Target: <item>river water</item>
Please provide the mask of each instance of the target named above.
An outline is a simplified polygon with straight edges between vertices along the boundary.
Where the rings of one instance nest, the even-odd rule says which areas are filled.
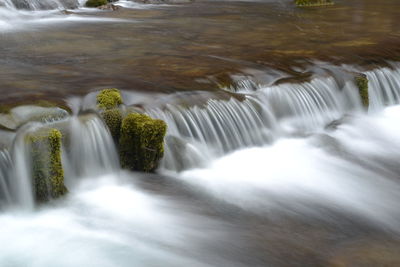
[[[400,83],[398,6],[395,0],[375,1],[338,1],[335,6],[318,9],[295,9],[290,1],[202,2],[168,5],[147,5],[125,2],[119,4],[126,7],[113,12],[84,9],[81,2],[45,1],[40,5],[33,1],[22,11],[13,1],[0,1],[0,100],[1,104],[34,99],[49,99],[61,101],[73,111],[73,115],[51,122],[28,124],[14,132],[1,130],[0,172],[0,267],[34,266],[283,266],[400,266],[400,168],[398,163],[400,149]],[[135,173],[120,169],[115,146],[107,128],[92,110],[95,105],[94,91],[110,86],[120,88],[126,104],[167,122],[168,128],[164,158],[156,174]],[[22,140],[25,135],[43,124],[58,128],[69,135],[69,142],[63,144],[63,163],[69,195],[41,206],[34,205],[26,148]],[[363,108],[352,75],[362,71],[369,79],[369,110]]]

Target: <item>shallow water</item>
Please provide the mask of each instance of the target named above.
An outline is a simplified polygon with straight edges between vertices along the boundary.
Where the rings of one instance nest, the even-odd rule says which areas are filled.
[[[28,97],[43,98],[59,98],[67,95],[80,94],[106,87],[113,87],[133,91],[156,91],[169,92],[179,90],[213,90],[232,83],[235,77],[251,77],[263,84],[271,84],[279,80],[306,79],[312,73],[318,73],[325,69],[331,70],[328,65],[317,63],[321,60],[339,64],[344,62],[369,68],[385,64],[384,59],[398,59],[399,54],[398,43],[400,37],[396,0],[375,1],[369,0],[338,1],[333,7],[302,9],[294,8],[291,1],[221,2],[196,2],[177,5],[150,6],[144,9],[123,9],[113,12],[80,12],[68,15],[59,14],[35,17],[34,21],[21,17],[22,24],[10,22],[17,29],[0,33],[0,75],[1,80],[0,89],[3,93],[2,102]],[[7,23],[7,18],[0,21]]]

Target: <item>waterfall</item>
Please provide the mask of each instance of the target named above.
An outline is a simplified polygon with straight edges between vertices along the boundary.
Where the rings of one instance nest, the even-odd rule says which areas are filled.
[[[308,83],[296,84],[286,84],[269,87],[259,87],[256,91],[243,89],[242,93],[247,97],[243,101],[232,98],[228,101],[220,100],[210,100],[203,106],[182,107],[178,105],[169,104],[162,108],[150,109],[146,111],[151,116],[162,119],[168,123],[168,135],[175,138],[167,138],[166,145],[166,155],[164,161],[164,167],[168,169],[176,169],[172,163],[181,158],[186,159],[199,158],[210,159],[210,156],[220,156],[226,153],[242,147],[257,146],[268,143],[283,135],[299,132],[315,131],[324,127],[333,120],[338,119],[346,112],[353,110],[357,111],[361,110],[361,104],[357,95],[357,89],[354,84],[348,82],[341,89],[332,77],[315,79]],[[188,154],[184,156],[178,156],[183,152],[174,150],[178,138],[181,142],[180,146],[187,147]],[[187,164],[180,162],[186,167],[190,167],[194,164]]]
[[[42,127],[53,127],[61,130],[63,137],[62,159],[65,176],[65,182],[71,190],[77,179],[88,176],[92,177],[101,174],[114,172],[119,169],[119,164],[118,155],[110,133],[100,118],[92,114],[87,114],[80,116],[74,116],[57,122],[39,123],[31,123],[23,127],[18,131],[10,150],[4,149],[0,151],[0,206],[12,204],[31,209],[34,205],[34,198],[33,194],[30,151],[29,146],[25,140],[26,135]]]
[[[12,163],[11,156],[8,150],[4,149],[0,151],[0,206],[1,208],[1,203],[5,203],[7,204],[11,203],[10,184],[9,176],[10,174],[10,170],[12,167]]]
[[[154,108],[146,108],[145,112],[151,116],[166,121],[168,129],[165,145],[165,154],[161,167],[167,170],[179,171],[205,165],[211,160],[241,148],[259,146],[272,143],[283,137],[293,137],[305,136],[316,133],[322,133],[329,124],[347,115],[362,113],[363,109],[355,82],[350,79],[343,83],[339,83],[332,77],[317,77],[307,82],[296,84],[285,84],[270,86],[255,85],[254,83],[243,82],[236,96],[227,100],[211,99],[202,104],[185,106],[168,102],[165,106]],[[66,184],[73,187],[78,178],[113,172],[119,169],[118,154],[108,129],[96,114],[88,114],[76,115],[57,122],[45,122],[44,125],[60,129],[63,134],[63,162]],[[30,127],[22,127],[18,132],[11,148],[0,150],[0,201],[8,202],[24,203],[28,206],[33,204],[30,168],[27,149],[22,139]],[[387,105],[392,105],[400,102],[399,68],[384,68],[366,72],[369,82],[370,111],[375,112]]]
[[[146,114],[167,121],[168,129],[166,144],[166,154],[163,161],[163,167],[172,170],[178,170],[200,165],[211,158],[225,154],[239,148],[263,145],[284,136],[305,135],[323,130],[330,123],[341,118],[346,114],[361,113],[363,109],[358,93],[358,89],[352,79],[339,83],[332,77],[317,77],[308,82],[297,84],[290,83],[273,86],[256,85],[248,81],[241,83],[239,93],[245,96],[244,100],[233,98],[227,101],[210,99],[206,104],[186,107],[176,104],[168,104],[161,108],[148,108]],[[400,68],[392,69],[384,68],[366,72],[370,82],[370,111],[382,109],[385,105],[392,105],[400,102]]]
[[[382,68],[371,71],[366,72],[369,82],[370,108],[371,111],[375,111],[379,110],[384,106],[388,105],[392,105],[400,103],[400,66],[394,64],[394,68]]]
[[[71,183],[73,179],[85,176],[92,176],[115,171],[119,169],[119,162],[117,152],[111,136],[107,128],[104,124],[101,119],[94,115],[90,115],[74,116],[69,120],[69,124],[67,134],[69,141],[66,148],[64,146],[63,161],[66,178],[66,183]]]

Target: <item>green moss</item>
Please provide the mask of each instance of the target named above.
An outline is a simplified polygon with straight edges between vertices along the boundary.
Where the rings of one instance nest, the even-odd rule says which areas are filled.
[[[335,3],[331,0],[295,0],[295,2],[296,6],[303,7],[312,7],[321,6],[332,5]]]
[[[109,2],[106,0],[88,0],[85,5],[87,7],[97,7],[102,6],[107,4]]]
[[[27,135],[26,140],[30,147],[32,159],[32,174],[36,201],[40,202],[44,202],[54,198],[58,198],[66,193],[67,189],[64,184],[64,173],[61,161],[61,140],[62,136],[59,130],[44,128],[31,134]]]
[[[355,77],[355,82],[359,90],[359,94],[363,105],[364,107],[368,108],[369,104],[368,84],[368,82],[369,82],[366,75],[364,74],[360,74],[356,76]]]
[[[164,121],[155,119],[143,114],[132,113],[122,120],[121,133],[119,145],[120,145],[120,156],[121,166],[128,169],[147,172],[154,171],[157,167],[159,160],[163,157],[164,151],[164,139],[167,127]]]
[[[114,88],[110,88],[112,89],[105,89],[100,92],[97,96],[97,103],[99,108],[104,109],[110,109],[117,108],[121,103],[122,105],[122,98],[119,90]]]
[[[105,123],[108,127],[112,136],[116,143],[117,142],[118,142],[120,135],[120,134],[122,119],[121,111],[118,109],[111,109],[109,110],[104,110],[101,114],[102,117]]]

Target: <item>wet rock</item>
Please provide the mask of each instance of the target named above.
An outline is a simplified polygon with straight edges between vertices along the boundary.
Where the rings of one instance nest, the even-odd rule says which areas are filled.
[[[64,173],[61,161],[61,140],[62,136],[59,130],[51,128],[42,128],[37,131],[28,134],[25,138],[25,140],[30,147],[32,160],[32,174],[35,193],[35,198],[37,202],[45,202],[59,197],[67,193],[67,189],[64,184]]]
[[[25,0],[12,0],[13,4],[17,9],[32,10],[48,10],[60,8],[60,4],[55,1],[41,0],[37,1]],[[79,1],[75,0],[63,0],[62,3],[62,7],[68,9],[78,8],[79,6]]]
[[[163,157],[164,151],[164,139],[167,127],[164,121],[155,119],[143,114],[132,113],[128,115],[123,119],[121,129],[121,135],[119,141],[121,167],[137,171],[152,172],[157,168],[159,160]]]
[[[0,126],[6,129],[14,130],[26,123],[31,121],[48,122],[59,120],[65,118],[70,114],[66,110],[56,107],[43,107],[31,105],[23,105],[25,106],[20,106],[12,108],[6,113],[0,113]]]
[[[110,10],[114,11],[120,9],[118,8],[120,7],[113,4],[109,3],[105,5],[103,5],[98,7],[98,9],[105,10]]]

